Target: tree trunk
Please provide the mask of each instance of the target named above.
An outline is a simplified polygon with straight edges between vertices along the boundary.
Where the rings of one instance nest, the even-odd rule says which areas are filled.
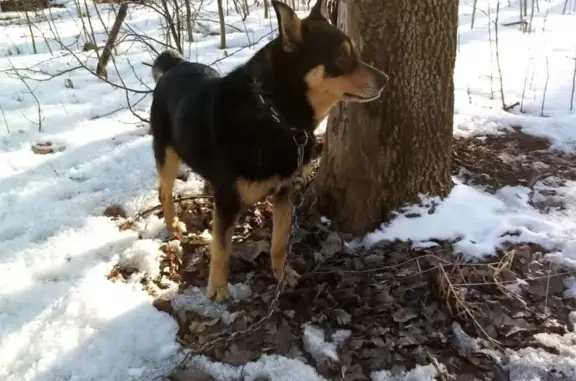
[[[224,11],[223,9],[222,0],[217,0],[219,18],[220,26],[220,49],[226,49],[226,31],[225,20]]]
[[[99,60],[96,71],[97,75],[105,79],[108,79],[107,72],[107,68],[108,62],[112,54],[112,51],[118,36],[121,26],[125,19],[127,15],[128,3],[122,3],[116,16],[116,18],[108,37],[107,41]]]
[[[185,0],[186,14],[186,22],[187,32],[188,42],[194,42],[193,33],[193,28],[192,13],[190,1],[192,0]]]
[[[366,104],[340,104],[330,113],[320,167],[313,188],[317,208],[323,215],[331,218],[337,229],[358,235],[369,232],[391,217],[391,213],[407,203],[417,201],[419,194],[447,196],[452,186],[450,165],[454,102],[453,74],[457,47],[458,0],[365,0],[358,2],[339,2],[338,23],[354,40],[364,60],[389,74],[390,79],[380,99]]]

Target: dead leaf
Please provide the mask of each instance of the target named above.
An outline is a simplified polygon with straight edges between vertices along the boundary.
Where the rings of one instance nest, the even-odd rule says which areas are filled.
[[[123,207],[117,204],[116,204],[109,206],[105,209],[103,215],[112,218],[116,218],[120,217],[125,218],[127,217],[127,214],[123,208]]]
[[[374,336],[369,339],[379,348],[385,348],[386,346],[385,341],[384,343],[383,339],[378,336]]]
[[[171,315],[174,314],[174,310],[171,304],[170,300],[161,299],[157,299],[153,301],[152,305],[159,311],[167,313]]]
[[[293,310],[285,310],[281,313],[286,317],[290,319],[294,319],[295,313],[295,311]]]
[[[169,381],[217,381],[213,377],[201,370],[196,368],[188,368],[188,369],[181,371],[169,376]]]
[[[282,319],[276,335],[275,334],[276,349],[276,353],[282,355],[289,353],[292,346],[295,341],[295,336],[293,335],[291,327],[285,319]]]
[[[342,309],[338,308],[333,311],[333,312],[337,321],[339,325],[343,326],[348,325],[351,321],[351,315],[347,312]]]
[[[257,358],[260,354],[254,351],[240,350],[239,351],[238,347],[233,343],[223,357],[222,362],[231,365],[235,366],[239,366],[244,365],[253,360]]]
[[[220,321],[220,318],[216,318],[211,320],[203,321],[191,321],[189,327],[189,331],[192,333],[199,334],[203,332],[209,327],[213,326],[214,325]]]
[[[247,261],[252,262],[263,252],[270,252],[270,243],[265,240],[260,240],[262,241],[247,242],[240,244],[235,245],[232,254],[232,256],[243,259]]]
[[[320,251],[325,257],[330,257],[337,253],[341,251],[343,247],[343,241],[340,235],[336,232],[332,232],[322,244]]]
[[[356,364],[347,369],[345,368],[342,369],[342,378],[343,380],[352,381],[362,381],[369,380],[369,379],[364,373],[360,364]]]
[[[404,323],[419,316],[420,315],[410,308],[406,308],[401,310],[394,313],[393,316],[393,320],[396,322],[400,323]]]
[[[33,145],[32,145],[31,149],[33,153],[41,155],[51,154],[56,152],[61,151],[65,148],[61,147],[58,147],[54,146],[52,142],[40,142]]]

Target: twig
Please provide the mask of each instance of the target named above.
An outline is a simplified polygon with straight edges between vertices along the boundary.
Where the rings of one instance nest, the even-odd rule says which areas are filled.
[[[499,45],[498,24],[499,20],[500,0],[498,0],[496,9],[495,28],[495,38],[496,60],[499,76],[500,85],[500,89],[502,105],[502,109],[506,111],[506,106],[504,92],[503,75],[501,67],[500,59],[499,54]]]
[[[524,102],[526,90],[528,75],[528,71],[531,59],[532,58],[528,58],[525,71],[525,76],[524,81],[522,94],[520,107],[520,111],[523,112],[524,112]]]
[[[433,365],[435,369],[436,369],[441,380],[442,381],[448,381],[444,373],[444,371],[441,367],[437,359],[428,351],[427,352],[427,356],[430,361]]]
[[[532,32],[533,30],[533,22],[535,11],[535,1],[537,0],[532,0],[531,7],[530,20],[528,26],[528,32]]]
[[[134,220],[147,217],[149,215],[154,212],[161,210],[162,207],[161,204],[158,204],[135,215],[133,219]],[[195,195],[193,196],[178,197],[174,199],[174,203],[179,203],[184,201],[196,199],[207,199],[212,198],[212,196],[204,195]]]
[[[31,88],[26,81],[14,67],[11,61],[9,59],[9,63],[11,67],[14,71],[20,80],[22,82],[23,82],[31,96],[33,97],[36,103],[38,116],[38,131],[42,133],[42,110],[41,105],[37,97],[34,92]]]
[[[551,276],[550,276],[552,265],[552,261],[550,261],[549,264],[546,288],[545,300],[544,307],[544,314],[547,314],[548,308],[548,300],[550,284],[550,280]]]
[[[492,42],[491,25],[492,23],[490,15],[490,6],[488,6],[487,16],[488,18],[488,31],[489,43],[490,65],[490,100],[494,99],[494,93],[493,74],[492,69],[493,71],[493,57],[494,55],[492,49]]]
[[[570,104],[570,111],[573,111],[574,104],[574,100],[576,85],[576,57],[573,58],[574,62],[574,68],[572,82],[572,86]]]
[[[549,63],[548,56],[546,56],[546,79],[543,91],[543,96],[541,108],[541,117],[544,117],[544,111],[546,98],[547,90],[549,79]]]
[[[507,112],[520,105],[520,102],[516,101],[518,102],[516,102],[511,105],[504,107],[504,111],[508,111]]]
[[[455,303],[458,314],[463,314],[467,316],[487,339],[499,347],[503,347],[501,343],[487,334],[487,333],[475,317],[472,311],[461,298],[458,291],[453,284],[441,263],[438,267],[440,291],[441,295],[446,299],[447,306],[452,314],[452,307],[450,306],[449,299],[453,299],[454,303]]]
[[[6,130],[7,130],[8,134],[12,133],[11,132],[3,109],[1,105],[0,106],[0,111],[2,114]]]

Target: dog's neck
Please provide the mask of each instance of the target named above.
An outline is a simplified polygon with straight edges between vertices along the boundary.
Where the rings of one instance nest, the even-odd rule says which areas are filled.
[[[280,117],[295,128],[308,131],[313,131],[317,126],[314,117],[313,111],[306,98],[306,87],[303,81],[285,77],[287,76],[274,68],[271,56],[275,41],[272,41],[259,51],[245,64],[240,69],[246,74],[246,82],[254,96],[254,100],[257,107],[272,108],[272,114],[275,111],[280,114]]]

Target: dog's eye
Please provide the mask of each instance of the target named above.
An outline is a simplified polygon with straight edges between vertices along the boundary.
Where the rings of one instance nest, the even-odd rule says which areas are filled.
[[[352,63],[352,57],[348,55],[342,55],[337,58],[336,62],[336,66],[341,70],[346,72],[347,71],[351,69]]]

